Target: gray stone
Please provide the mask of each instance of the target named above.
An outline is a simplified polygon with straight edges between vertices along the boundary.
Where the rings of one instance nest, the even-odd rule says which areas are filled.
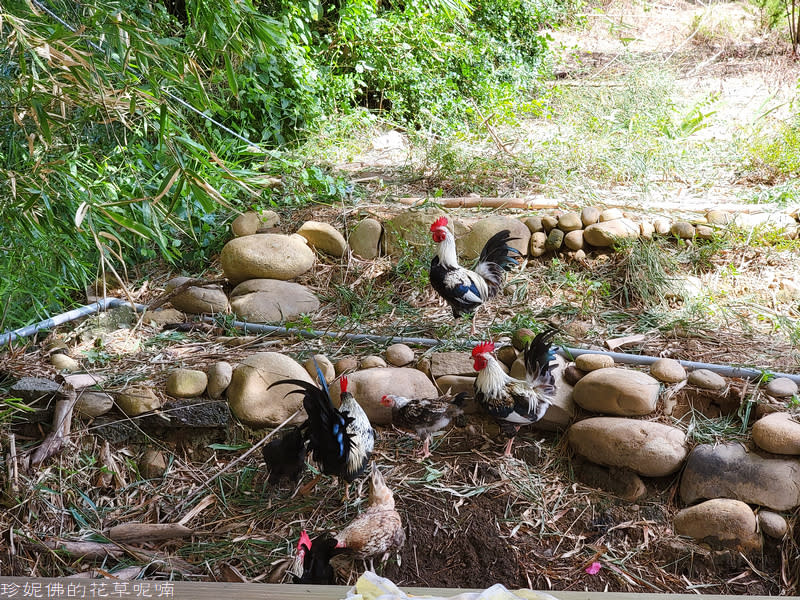
[[[231,224],[231,228],[233,233],[236,237],[240,237],[255,234],[260,226],[260,219],[258,214],[254,212],[246,212],[236,217]]]
[[[774,512],[766,510],[761,510],[758,514],[758,522],[760,530],[766,535],[775,539],[782,539],[788,531],[788,523],[784,517]]]
[[[577,213],[568,212],[561,215],[558,220],[558,229],[559,229],[566,233],[576,230],[582,229],[583,224],[582,223],[581,216]]]
[[[509,230],[512,238],[517,238],[510,241],[508,245],[520,251],[522,257],[527,255],[531,235],[527,226],[517,219],[510,217],[493,216],[477,221],[467,235],[457,239],[457,248],[465,260],[471,260],[478,257],[486,242],[495,234],[504,229]]]
[[[542,231],[539,232],[536,232],[531,235],[529,246],[529,253],[531,257],[539,257],[546,253],[545,245],[547,240],[547,234]]]
[[[671,229],[671,224],[670,220],[662,217],[654,220],[653,224],[656,234],[664,236],[669,234]]]
[[[373,355],[371,356],[367,356],[361,359],[360,364],[360,369],[385,368],[388,366],[386,362],[382,357]]]
[[[580,250],[584,247],[584,237],[583,230],[575,230],[568,232],[564,238],[564,245],[571,250],[575,251]]]
[[[726,211],[722,210],[717,210],[713,209],[708,211],[707,211],[705,216],[708,223],[714,225],[724,226],[730,224],[733,220],[734,216],[730,213]]]
[[[313,313],[319,310],[320,303],[316,296],[305,286],[292,282],[283,281],[275,279],[252,279],[243,282],[236,286],[231,293],[230,301],[232,310],[239,318],[248,322],[259,323],[276,323],[294,319],[302,314]]]
[[[116,404],[126,415],[133,417],[158,409],[161,405],[161,401],[156,395],[151,388],[140,384],[126,388],[116,394]]]
[[[383,237],[383,227],[378,220],[371,218],[365,218],[356,225],[350,234],[348,242],[354,254],[364,259],[369,260],[379,257],[382,235]]]
[[[640,236],[646,240],[652,239],[655,233],[655,227],[653,223],[649,221],[643,221],[639,223],[640,231]]]
[[[596,207],[583,207],[581,214],[581,220],[584,227],[598,223],[600,219],[601,211]]]
[[[764,388],[765,393],[774,397],[781,398],[790,397],[798,393],[798,385],[793,380],[783,377],[771,379]]]
[[[638,416],[650,414],[655,410],[660,389],[659,382],[645,373],[628,369],[614,368],[602,368],[589,373],[576,384],[574,391],[574,401],[585,410],[621,416]]]
[[[604,490],[631,502],[635,501],[646,494],[646,487],[639,475],[630,470],[612,467],[606,467],[584,460],[574,460],[571,465],[576,478],[587,486]]]
[[[543,232],[547,233],[556,228],[558,224],[558,217],[551,215],[546,216],[542,217],[542,222]]]
[[[611,208],[603,210],[600,214],[599,222],[606,222],[623,219],[625,215],[620,209],[616,208]]]
[[[414,398],[431,398],[439,396],[436,388],[430,380],[419,370],[406,367],[397,368],[392,367],[362,370],[348,375],[348,391],[352,392],[357,402],[362,406],[373,425],[387,425],[391,423],[391,409],[382,405],[381,399],[384,395],[391,394]],[[331,387],[331,396],[335,404],[339,404],[340,387],[335,385]]]
[[[309,246],[317,250],[338,258],[343,256],[347,251],[347,243],[342,234],[331,225],[327,223],[315,221],[306,221],[297,232],[308,241]]]
[[[208,381],[207,373],[199,370],[185,369],[176,369],[171,372],[168,377],[166,383],[166,387],[167,393],[171,396],[179,398],[192,398],[204,394]]]
[[[405,366],[413,362],[415,358],[414,351],[408,345],[397,343],[399,344],[393,344],[386,348],[385,355],[388,363],[394,366],[400,367]]]
[[[474,362],[470,353],[466,352],[452,351],[448,352],[436,352],[431,355],[431,376],[435,379],[447,375],[475,376]]]
[[[74,409],[77,414],[81,416],[92,418],[100,416],[110,411],[114,406],[113,398],[108,394],[103,392],[82,390],[78,394],[77,400]]]
[[[761,547],[761,539],[758,534],[756,517],[749,505],[737,500],[722,498],[707,501],[679,511],[674,518],[674,531],[679,535],[684,535],[708,544],[713,548],[733,548],[747,552]]]
[[[589,372],[604,368],[610,368],[614,366],[614,361],[611,356],[604,354],[581,354],[575,358],[575,366],[582,371]]]
[[[287,419],[297,410],[302,409],[302,394],[290,393],[298,387],[288,384],[280,385],[270,388],[272,384],[280,380],[295,379],[314,383],[304,368],[289,356],[274,352],[263,352],[253,354],[244,359],[234,370],[227,392],[228,402],[232,413],[245,424],[255,427],[277,426]],[[295,423],[302,418],[295,417]]]
[[[692,239],[696,234],[695,228],[692,224],[685,221],[678,221],[673,223],[670,229],[671,234],[677,238],[684,239]]]
[[[690,504],[702,499],[728,497],[751,504],[758,504],[779,511],[790,510],[800,504],[800,460],[793,458],[764,457],[738,443],[723,443],[714,445],[704,444],[696,446],[689,455],[680,483],[680,494],[683,501]]]
[[[214,400],[221,398],[231,381],[233,369],[232,365],[224,361],[220,361],[212,364],[207,371],[208,380],[207,389],[208,396]]]
[[[528,228],[531,233],[542,232],[543,230],[542,218],[538,216],[533,216],[525,218],[524,222]]]
[[[229,307],[227,297],[219,285],[212,284],[204,286],[190,286],[169,299],[175,309],[191,314],[220,313],[226,313]],[[165,285],[165,291],[170,292],[191,279],[187,277],[177,277],[168,281]]]
[[[305,361],[304,367],[313,381],[318,382],[317,366],[322,373],[326,383],[332,382],[336,377],[335,367],[328,357],[322,354],[317,354]]]
[[[656,422],[613,417],[593,417],[574,424],[568,429],[568,440],[570,445],[577,453],[593,462],[608,466],[628,468],[644,476],[660,477],[671,474],[679,470],[687,454],[686,437],[683,431],[675,427]]]
[[[164,473],[166,472],[167,466],[166,460],[163,453],[157,450],[151,449],[146,449],[139,461],[139,473],[146,479],[155,479],[163,477]]]
[[[597,247],[611,247],[619,239],[625,239],[638,238],[639,234],[639,226],[627,219],[616,219],[618,220],[604,221],[588,226],[584,231],[584,239],[587,243]]]
[[[677,383],[686,379],[687,375],[685,369],[677,360],[668,358],[660,358],[650,365],[650,374],[660,381],[667,383]]]
[[[549,233],[547,239],[545,243],[545,250],[550,251],[556,251],[560,249],[564,241],[565,233],[561,230],[557,228],[553,228]]]
[[[712,371],[705,369],[697,369],[690,372],[688,376],[688,383],[702,389],[713,390],[715,391],[724,389],[727,385],[726,381],[723,377]]]
[[[235,284],[251,279],[273,279],[288,280],[299,276],[308,271],[313,265],[315,260],[314,252],[310,249],[301,236],[289,236],[278,234],[267,233],[247,236],[231,240],[224,246],[220,255],[220,262],[226,277]]]
[[[144,312],[143,319],[143,323],[153,325],[159,327],[169,324],[176,323],[181,323],[185,321],[185,314],[174,308],[165,308],[159,310],[151,311],[149,310]]]
[[[334,363],[335,374],[338,376],[344,373],[348,373],[354,371],[358,368],[358,359],[354,357],[345,357]]]
[[[752,437],[755,444],[760,448],[768,452],[785,455],[800,455],[800,422],[785,412],[774,412],[757,420],[752,429]]]
[[[705,225],[697,225],[695,229],[697,237],[704,240],[713,240],[715,236],[714,230],[710,227]]]

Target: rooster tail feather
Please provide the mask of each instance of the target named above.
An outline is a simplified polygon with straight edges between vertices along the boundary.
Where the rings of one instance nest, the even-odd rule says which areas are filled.
[[[316,371],[320,387],[324,392],[326,396],[330,397],[329,390],[325,377],[323,374],[321,369],[314,356],[312,356],[312,360]]]
[[[553,361],[555,353],[551,346],[551,342],[557,330],[550,328],[538,334],[527,346],[524,353],[524,359],[528,381],[542,380],[546,383],[552,383],[552,378],[551,372],[555,365],[550,363]]]
[[[482,250],[479,258],[478,265],[489,263],[496,264],[504,270],[507,270],[518,264],[517,257],[522,254],[516,249],[508,245],[509,242],[520,238],[510,236],[510,230],[506,229],[495,234],[487,241]]]

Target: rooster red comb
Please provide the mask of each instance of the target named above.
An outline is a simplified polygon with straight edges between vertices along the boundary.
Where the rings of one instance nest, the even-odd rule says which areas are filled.
[[[447,227],[448,223],[448,219],[443,216],[436,219],[430,228],[431,232],[439,228]]]
[[[482,342],[475,346],[472,351],[472,356],[476,357],[481,354],[493,352],[496,348],[492,342]]]
[[[340,389],[341,393],[346,393],[347,391],[348,380],[347,377],[341,377],[340,382]]]
[[[300,535],[300,538],[297,546],[297,550],[300,551],[303,545],[310,550],[312,546],[312,542],[311,542],[310,538],[305,530],[303,530]]]

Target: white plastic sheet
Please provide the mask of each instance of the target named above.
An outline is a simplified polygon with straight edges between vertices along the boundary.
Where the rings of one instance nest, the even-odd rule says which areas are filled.
[[[546,593],[523,590],[510,591],[501,584],[496,584],[480,592],[470,592],[448,597],[408,595],[397,587],[393,582],[370,571],[366,571],[358,580],[355,585],[347,594],[346,600],[497,600],[557,600],[556,598]]]

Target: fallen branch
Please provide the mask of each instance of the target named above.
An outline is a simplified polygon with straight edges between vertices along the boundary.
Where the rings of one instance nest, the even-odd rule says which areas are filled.
[[[536,199],[514,198],[507,198],[461,197],[439,198],[406,197],[396,199],[401,204],[412,206],[418,206],[430,202],[448,208],[500,208],[533,209],[558,208],[558,200],[541,198]]]
[[[73,410],[77,400],[76,391],[70,386],[65,386],[62,390],[58,392],[59,399],[56,401],[51,430],[42,443],[33,452],[30,459],[30,466],[37,466],[60,452],[70,433]]]
[[[52,550],[65,553],[72,558],[91,560],[104,560],[109,557],[117,559],[124,555],[125,550],[114,544],[85,541],[72,541],[53,539],[42,542],[44,546]]]
[[[183,525],[174,523],[153,524],[133,523],[128,523],[115,526],[110,529],[107,534],[108,538],[116,542],[125,544],[144,541],[157,541],[176,538],[187,537],[193,534],[193,530]]]

